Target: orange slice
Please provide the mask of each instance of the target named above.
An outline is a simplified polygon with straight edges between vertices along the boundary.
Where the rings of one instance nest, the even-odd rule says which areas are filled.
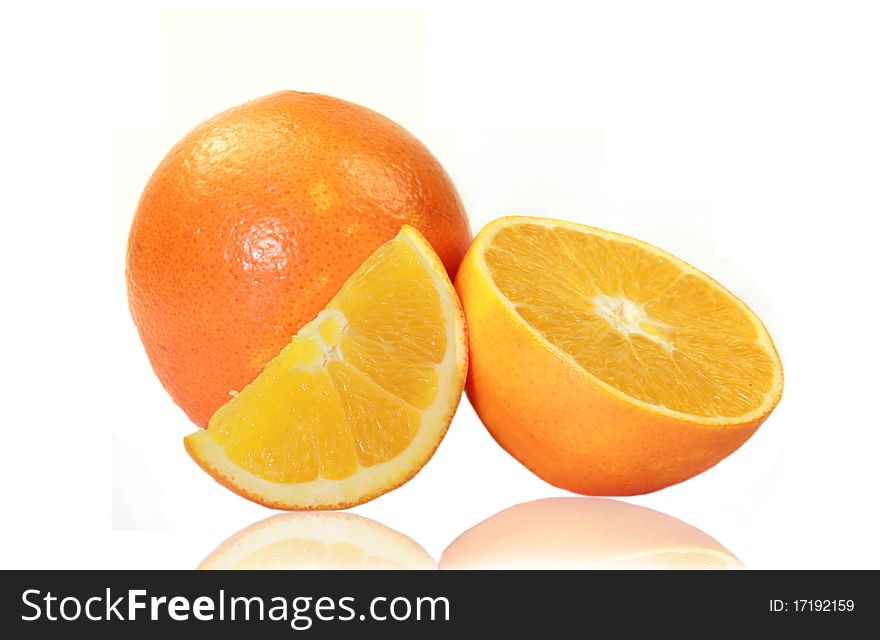
[[[277,515],[250,526],[228,539],[200,563],[197,569],[208,570],[235,569],[245,570],[334,569],[350,570],[365,569],[436,569],[436,563],[422,547],[410,538],[373,520],[351,513],[287,513]]]
[[[467,368],[467,351],[462,310],[442,263],[425,239],[414,229],[405,225],[397,236],[383,245],[351,276],[330,303],[247,385],[213,415],[206,430],[199,430],[184,439],[191,457],[220,483],[254,502],[281,509],[342,509],[370,500],[406,482],[428,461],[444,435],[460,399]]]
[[[625,236],[577,224],[536,218],[514,217],[493,221],[480,232],[461,267],[456,282],[469,325],[471,369],[467,392],[478,414],[496,440],[537,475],[562,488],[591,495],[625,495],[645,493],[682,481],[710,467],[739,447],[769,415],[780,399],[783,383],[782,367],[768,332],[749,307],[705,274],[658,248]]]

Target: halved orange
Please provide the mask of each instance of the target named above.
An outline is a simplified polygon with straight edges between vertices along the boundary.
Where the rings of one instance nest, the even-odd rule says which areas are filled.
[[[437,569],[436,563],[420,545],[405,535],[370,519],[351,513],[281,513],[245,528],[225,541],[198,565],[199,570],[276,570],[339,569],[344,570],[371,569]]]
[[[590,495],[629,495],[649,492],[682,481],[716,464],[748,439],[779,402],[783,384],[782,366],[766,328],[748,307],[714,280],[681,260],[649,244],[615,233],[563,221],[511,216],[491,222],[478,234],[458,272],[456,284],[467,319],[470,338],[469,398],[492,436],[509,452],[539,476],[559,487]]]
[[[370,500],[406,482],[429,460],[444,435],[460,399],[467,370],[467,350],[463,314],[444,267],[426,240],[412,227],[404,226],[398,235],[375,251],[348,280],[323,311],[296,334],[288,345],[268,363],[256,379],[231,398],[211,417],[208,427],[184,438],[190,456],[220,483],[254,502],[281,509],[342,509]]]

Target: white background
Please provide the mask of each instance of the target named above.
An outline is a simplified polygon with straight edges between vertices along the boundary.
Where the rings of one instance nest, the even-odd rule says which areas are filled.
[[[778,410],[742,449],[703,475],[659,493],[628,500],[683,520],[715,537],[749,568],[880,567],[877,458],[880,442],[877,408],[878,360],[877,218],[880,213],[880,21],[870,2],[560,2],[537,3],[398,3],[370,8],[363,3],[268,4],[258,10],[161,7],[162,3],[72,3],[5,10],[0,18],[0,54],[5,62],[2,113],[2,380],[5,393],[0,474],[3,502],[1,567],[193,567],[224,538],[272,513],[223,490],[189,460],[180,441],[192,428],[151,372],[126,307],[123,266],[127,227],[148,175],[173,143],[200,120],[233,105],[281,89],[320,91],[371,107],[402,123],[433,150],[459,187],[475,232],[494,217],[510,214],[562,217],[634,235],[670,250],[718,278],[754,308],[773,334],[786,370],[786,390]],[[411,483],[354,511],[413,537],[435,558],[463,531],[514,503],[566,494],[532,476],[492,441],[465,400],[436,456]]]

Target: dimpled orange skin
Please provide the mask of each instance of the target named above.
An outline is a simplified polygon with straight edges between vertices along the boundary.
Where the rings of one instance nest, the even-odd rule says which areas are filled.
[[[211,118],[186,135],[161,162],[145,188],[130,230],[126,270],[130,310],[153,368],[165,388],[195,424],[203,427],[230,394],[248,384],[306,322],[321,310],[349,276],[379,245],[395,236],[403,224],[413,225],[430,241],[452,278],[472,238],[466,214],[452,181],[426,147],[396,123],[369,109],[324,95],[284,91],[246,103]]]
[[[508,452],[539,477],[558,487],[585,495],[609,496],[641,495],[684,481],[710,468],[741,446],[768,416],[740,425],[715,425],[686,422],[620,400],[590,379],[590,375],[555,352],[497,296],[488,293],[493,286],[476,265],[479,234],[461,265],[455,283],[468,323],[469,347],[469,369],[466,387],[468,398],[491,435]]]

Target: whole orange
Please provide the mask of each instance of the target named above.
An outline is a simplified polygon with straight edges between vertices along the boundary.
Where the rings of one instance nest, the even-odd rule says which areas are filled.
[[[130,310],[155,373],[175,401],[198,426],[204,426],[232,392],[248,384],[306,322],[322,309],[348,277],[379,245],[395,236],[403,224],[413,225],[430,241],[452,278],[472,238],[465,211],[451,180],[429,150],[399,125],[367,108],[324,95],[285,91],[254,100],[219,114],[196,127],[174,146],[152,175],[141,197],[129,236],[126,271]]]

